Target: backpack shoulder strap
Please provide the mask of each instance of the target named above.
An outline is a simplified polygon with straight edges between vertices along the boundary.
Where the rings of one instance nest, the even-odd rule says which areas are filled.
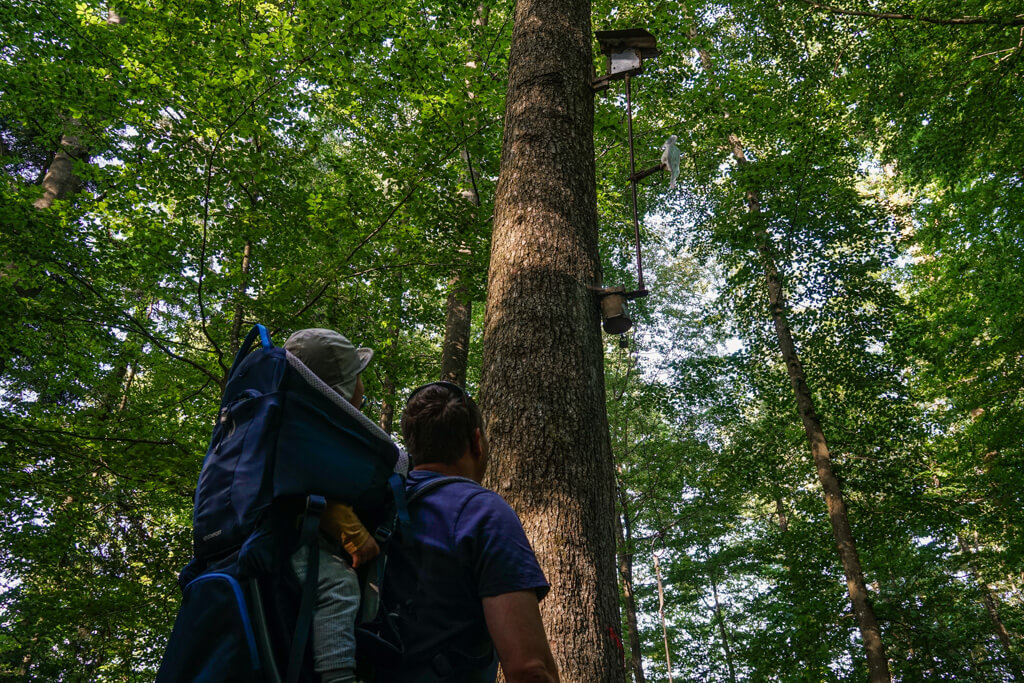
[[[428,493],[434,490],[451,483],[460,482],[468,482],[479,486],[479,483],[469,478],[458,476],[443,476],[431,480],[423,484],[406,497],[407,506],[422,498]]]
[[[426,494],[447,484],[462,481],[477,484],[472,480],[464,477],[450,476],[439,477],[425,483],[410,494],[405,493],[405,478],[400,474],[394,473],[389,478],[395,510],[389,520],[378,526],[374,533],[374,537],[381,549],[381,553],[374,561],[374,567],[367,574],[367,579],[374,588],[372,592],[362,591],[363,595],[376,596],[375,591],[383,586],[387,563],[387,550],[396,529],[400,532],[400,536],[407,539],[411,537],[411,520],[409,509],[412,504],[423,498]],[[363,615],[364,620],[372,620],[378,610],[378,601],[369,602],[364,596]]]
[[[300,545],[308,548],[308,556],[305,581],[302,588],[302,595],[293,637],[286,678],[287,683],[298,683],[307,640],[311,629],[312,615],[314,610],[319,566],[319,546],[317,536],[321,515],[326,505],[325,499],[318,495],[309,495],[307,500],[301,523],[300,536]]]
[[[409,507],[428,493],[445,485],[459,481],[477,483],[465,477],[449,476],[439,477],[425,483],[410,494],[405,493],[405,478],[395,472],[388,480],[392,490],[395,512],[390,521],[380,525],[374,533],[374,537],[383,552],[375,561],[375,569],[371,573],[375,578],[374,586],[379,587],[383,585],[387,562],[387,548],[396,527],[403,538],[411,538],[411,518],[409,512]],[[367,604],[363,613],[368,620],[377,613],[377,604]]]
[[[228,376],[232,376],[239,365],[250,351],[257,337],[259,337],[262,348],[269,349],[274,347],[269,335],[267,328],[261,324],[256,324],[249,332],[242,343],[235,357]]]

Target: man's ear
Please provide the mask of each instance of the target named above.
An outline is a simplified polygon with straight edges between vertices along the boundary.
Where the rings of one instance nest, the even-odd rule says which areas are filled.
[[[476,460],[482,456],[482,441],[483,437],[482,430],[478,427],[472,431],[470,442],[470,450],[472,455]]]

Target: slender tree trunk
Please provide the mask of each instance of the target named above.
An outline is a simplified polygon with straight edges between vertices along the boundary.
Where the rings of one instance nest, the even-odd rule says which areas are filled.
[[[485,26],[488,24],[490,7],[483,3],[478,3],[475,13],[474,24],[478,26]]]
[[[123,380],[123,386],[121,390],[121,397],[116,412],[118,414],[123,413],[127,407],[131,390],[136,374],[136,366],[128,362],[124,367]],[[155,303],[150,303],[146,310],[145,319],[147,323],[151,318]]]
[[[397,385],[394,358],[389,357],[380,359],[378,367],[381,381],[382,398],[379,426],[386,434],[391,435],[394,429],[394,421],[397,403],[396,390]],[[398,348],[399,333],[398,318],[399,314],[398,307],[393,305],[394,321],[388,329],[388,334],[391,340],[390,349]]]
[[[76,119],[67,124],[70,130],[62,136],[60,146],[43,178],[43,195],[34,202],[35,208],[42,210],[49,209],[56,200],[64,199],[74,194],[81,185],[81,180],[72,172],[75,159],[86,162],[90,159],[86,149],[80,142],[78,131],[81,125]]]
[[[870,682],[875,683],[890,683],[891,677],[878,623],[869,598],[859,557],[850,526],[845,501],[838,481],[833,472],[831,457],[800,359],[797,353],[786,315],[786,305],[781,278],[774,258],[771,237],[762,222],[760,195],[757,190],[747,190],[746,195],[747,210],[757,233],[759,251],[764,269],[770,312],[782,354],[796,399],[797,407],[808,440],[828,511],[834,538],[847,581],[848,591],[861,634],[867,660]],[[733,157],[741,167],[750,164],[737,134],[730,133],[727,138]],[[713,74],[711,59],[706,49],[697,48],[704,69],[709,75]],[[695,29],[690,28],[690,38],[696,37]]]
[[[382,399],[379,423],[380,428],[389,435],[393,433],[398,401],[396,393],[397,385],[397,372],[396,368],[399,363],[393,352],[399,348],[402,313],[402,306],[401,297],[393,297],[389,303],[389,314],[390,320],[387,331],[389,342],[387,346],[393,353],[385,353],[375,362],[378,375],[381,381]]]
[[[861,565],[849,521],[847,507],[838,481],[832,469],[831,456],[793,340],[785,313],[785,305],[780,278],[769,245],[767,232],[762,229],[760,250],[765,270],[771,312],[777,336],[796,399],[798,410],[806,433],[825,499],[836,545],[847,581],[848,591],[861,633],[867,657],[870,680],[874,683],[888,683],[891,678],[878,624],[867,590]],[[756,192],[748,194],[748,206],[752,213],[759,213],[760,209]]]
[[[43,618],[39,618],[36,623],[36,627],[26,647],[23,648],[24,652],[15,675],[19,679],[26,682],[34,680],[30,675],[35,649],[40,639],[39,630]]]
[[[957,539],[966,560],[968,568],[980,590],[982,595],[982,602],[991,621],[995,632],[1005,652],[1007,663],[1017,681],[1024,681],[1024,668],[1013,649],[1011,637],[1000,616],[996,601],[990,590],[974,567],[970,559],[972,552],[967,542],[958,534]]]
[[[776,498],[776,512],[778,525],[781,532],[785,534],[788,530],[789,523],[787,514],[781,498]]]
[[[1008,665],[1017,681],[1024,681],[1024,669],[1019,658],[1013,650],[1010,636],[999,614],[996,601],[988,587],[979,581],[982,592],[982,600],[997,635],[1004,649]]]
[[[663,639],[667,674],[669,683],[673,682],[670,648],[670,644],[668,635],[664,609],[665,602],[662,576],[660,568],[660,562],[656,552],[652,552],[653,562],[655,570],[659,601],[658,612],[663,633]]]
[[[469,342],[471,326],[471,304],[464,284],[457,274],[451,280],[448,293],[445,335],[442,349],[441,370],[441,379],[464,387],[466,380]]]
[[[472,313],[472,304],[463,274],[457,273],[451,277],[447,298],[445,336],[442,348],[441,380],[449,381],[464,387],[466,380]],[[479,190],[477,184],[477,174],[474,168],[471,154],[467,143],[461,151],[461,157],[466,166],[463,187],[459,195],[470,205],[467,214],[469,219],[466,223],[475,223],[480,202]],[[489,15],[489,8],[481,2],[476,8],[474,22],[478,26],[486,26]],[[471,81],[466,79],[467,96],[471,101],[475,96],[471,89]],[[466,68],[477,68],[473,60],[466,63]]]
[[[65,199],[73,195],[81,187],[81,180],[73,172],[74,160],[89,162],[89,151],[83,144],[80,137],[82,125],[78,119],[70,119],[62,136],[59,148],[42,180],[43,195],[34,202],[35,208],[42,210],[49,209],[56,200]],[[108,9],[107,25],[119,25],[123,23],[122,18],[112,6]]]
[[[736,674],[733,661],[733,657],[723,612],[720,604],[718,592],[717,583],[713,575],[709,576],[713,591],[713,596],[716,619],[723,645],[723,649],[726,659],[726,661],[732,683],[736,683]]]
[[[394,427],[395,405],[395,397],[396,387],[393,373],[389,369],[385,374],[382,380],[382,390],[384,394],[381,410],[379,425],[384,432],[390,436],[393,432]]]
[[[442,348],[441,371],[441,380],[448,381],[464,387],[466,380],[472,313],[472,305],[468,288],[462,274],[456,273],[450,278],[446,308],[445,335]],[[476,177],[468,147],[462,149],[462,158],[466,165],[466,179],[460,196],[470,204],[467,223],[475,223],[480,202],[479,194],[476,184]],[[468,248],[459,250],[469,254]],[[471,91],[469,97],[474,97]]]
[[[629,643],[630,653],[629,659],[634,683],[645,683],[643,668],[642,646],[640,641],[637,620],[637,608],[633,583],[633,550],[632,523],[627,497],[623,494],[619,496],[621,511],[621,515],[618,527],[619,541],[619,569],[626,605],[627,638]]]
[[[516,508],[553,590],[541,606],[544,622],[563,681],[618,683],[625,681],[618,644],[609,630],[620,627],[615,559],[614,475],[603,385],[603,351],[597,302],[591,289],[600,284],[593,143],[593,95],[589,84],[592,62],[589,0],[519,0],[516,7],[510,59],[501,171],[496,196],[485,329],[481,398],[491,444],[492,468],[488,482]]]
[[[863,573],[849,521],[847,509],[840,485],[832,469],[832,460],[806,377],[796,349],[786,315],[786,306],[781,279],[772,251],[769,233],[758,224],[759,250],[764,268],[771,315],[782,354],[796,399],[797,407],[809,444],[827,507],[837,549],[846,578],[848,591],[861,634],[867,658],[870,682],[875,683],[888,683],[891,679],[880,630],[867,590]],[[760,217],[760,196],[756,191],[747,191],[748,212],[758,221]],[[749,163],[737,137],[730,133],[729,139],[735,159],[742,164]]]
[[[480,206],[480,198],[479,189],[477,185],[478,179],[478,174],[474,168],[471,154],[467,143],[459,154],[466,165],[466,172],[464,178],[463,188],[460,192],[461,198],[470,204],[474,209],[470,212],[471,220],[476,221],[476,213],[475,209]],[[469,91],[468,96],[473,99],[474,94]]]
[[[124,23],[124,19],[117,10],[116,4],[113,3],[109,5],[107,12],[107,25],[120,25]]]
[[[248,272],[249,274],[252,247],[250,239],[246,239],[244,246],[241,264],[241,281],[238,288],[234,310],[234,316],[230,339],[230,347],[232,356],[237,353],[240,345],[241,334],[244,318],[245,302],[248,298],[247,291],[249,283]]]

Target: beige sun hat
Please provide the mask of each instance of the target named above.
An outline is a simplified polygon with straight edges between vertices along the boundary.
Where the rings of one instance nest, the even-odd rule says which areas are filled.
[[[351,400],[359,374],[364,371],[374,355],[372,348],[356,347],[344,336],[333,330],[318,328],[298,330],[288,338],[284,345],[286,349],[301,360],[308,368],[347,400]]]

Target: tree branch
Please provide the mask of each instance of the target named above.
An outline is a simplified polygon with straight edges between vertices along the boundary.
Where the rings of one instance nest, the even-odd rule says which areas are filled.
[[[228,369],[223,360],[223,354],[219,346],[208,331],[207,319],[203,297],[203,284],[205,273],[205,261],[208,242],[209,215],[213,162],[219,154],[222,142],[225,137],[260,100],[297,72],[299,68],[319,53],[323,46],[314,49],[311,53],[300,59],[286,72],[270,82],[264,89],[243,106],[241,110],[219,133],[212,149],[207,156],[205,172],[205,186],[203,200],[202,234],[198,268],[197,295],[200,318],[200,326],[202,333],[216,351],[217,361],[226,376]]]
[[[809,0],[800,0],[818,10],[840,15],[865,17],[878,19],[907,20],[940,25],[948,25],[952,26],[971,25],[1024,26],[1024,15],[1019,15],[1006,19],[972,16],[945,18],[931,17],[918,14],[908,14],[868,11],[864,10],[850,10]]]
[[[134,332],[144,337],[170,357],[190,365],[212,380],[219,386],[223,386],[223,380],[219,378],[197,362],[173,352],[169,347],[172,342],[160,338],[147,330],[145,325],[136,320],[132,315],[121,312],[120,308],[110,302],[82,275],[76,272],[72,264],[60,264],[70,276],[99,300],[108,306],[113,313],[113,317],[126,323],[126,329]],[[52,276],[65,283],[62,278],[56,274]]]
[[[414,181],[409,189],[400,201],[394,205],[378,226],[368,234],[351,250],[342,263],[342,265],[348,264],[357,252],[378,234],[388,224],[399,208],[407,202],[437,164],[449,158],[472,137],[478,134],[489,126],[490,122],[479,125],[473,132],[466,135],[453,146],[445,151],[434,163],[429,166],[427,171]],[[337,279],[327,279],[318,291],[304,306],[291,316],[293,320],[304,313],[323,297],[329,287]]]

